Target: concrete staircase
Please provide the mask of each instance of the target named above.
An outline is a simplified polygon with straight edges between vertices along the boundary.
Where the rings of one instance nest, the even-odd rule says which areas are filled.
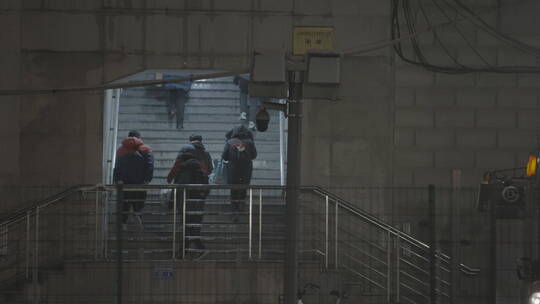
[[[167,110],[168,91],[158,87],[135,88],[123,90],[120,99],[117,146],[129,131],[135,129],[140,131],[144,141],[153,148],[155,160],[154,178],[151,184],[166,184],[166,177],[182,146],[188,143],[188,139],[191,134],[197,133],[203,135],[203,142],[214,161],[220,160],[225,142],[225,133],[240,123],[239,89],[233,82],[233,77],[226,77],[193,82],[185,108],[184,125],[183,129],[177,129],[175,119],[170,119]],[[207,199],[202,230],[202,238],[210,253],[204,259],[213,260],[233,260],[240,256],[245,257],[248,252],[248,217],[246,212],[241,215],[237,223],[233,223],[233,215],[230,210],[229,191],[213,190]],[[166,207],[158,192],[149,192],[143,216],[145,226],[143,232],[134,224],[128,226],[128,231],[123,234],[125,258],[129,260],[172,260],[173,242],[173,212]],[[254,163],[252,185],[281,185],[280,168],[279,113],[270,110],[271,121],[267,132],[254,132],[258,156]],[[265,192],[263,228],[264,259],[276,259],[282,256],[284,203],[279,192],[267,197]],[[114,256],[116,252],[116,232],[115,218],[111,215],[109,223],[109,253]],[[179,213],[176,223],[176,258],[181,259],[182,219]],[[129,80],[146,80],[156,76],[151,71],[130,76]],[[253,233],[257,235],[258,217],[252,223]],[[109,205],[109,210],[115,210],[115,203],[112,199]],[[252,247],[253,253],[257,253],[258,247]],[[258,212],[258,205],[254,205],[254,212]],[[187,258],[194,253],[188,251]],[[259,245],[256,238],[254,245]]]
[[[184,128],[179,130],[175,126],[175,122],[169,119],[167,112],[167,100],[168,92],[161,88],[156,87],[136,88],[123,90],[120,100],[119,119],[117,146],[130,130],[136,129],[141,132],[143,140],[154,149],[155,163],[155,172],[152,184],[166,184],[165,179],[176,158],[181,147],[187,143],[190,135],[196,133],[203,135],[203,142],[214,160],[220,160],[225,141],[225,133],[234,127],[240,124],[239,89],[232,81],[232,77],[193,82],[185,110]],[[280,185],[279,113],[270,110],[271,122],[266,132],[254,132],[258,156],[254,163],[254,168],[252,184],[263,185]],[[149,77],[143,73],[140,77],[132,76],[133,80],[141,80]]]
[[[152,261],[173,260],[182,260],[183,221],[181,211],[177,215],[174,226],[174,213],[156,196],[150,196],[146,203],[142,216],[144,224],[143,228],[134,222],[128,224],[127,231],[122,231],[123,247],[123,258],[127,260],[148,260]],[[206,247],[207,253],[202,260],[209,261],[224,261],[247,260],[249,256],[249,205],[238,217],[238,221],[234,221],[235,214],[231,212],[228,195],[211,195],[206,199],[204,212],[193,211],[185,214],[203,214],[203,225],[187,224],[192,227],[201,226],[201,239]],[[260,260],[273,261],[283,260],[283,251],[285,231],[285,206],[282,199],[277,194],[269,197],[264,197],[262,211],[262,221],[259,221],[259,213],[258,196],[253,199],[252,232],[252,257],[258,259],[260,243]],[[109,258],[115,258],[117,251],[117,240],[116,219],[113,214],[109,219]],[[190,260],[198,256],[199,250],[186,248],[185,253],[185,259]],[[110,201],[110,208],[114,208],[116,202]],[[262,235],[259,244],[259,222]],[[173,246],[173,231],[176,231],[175,242]],[[178,210],[183,207],[179,203]],[[186,239],[196,239],[190,236]],[[173,247],[176,252],[173,257]]]

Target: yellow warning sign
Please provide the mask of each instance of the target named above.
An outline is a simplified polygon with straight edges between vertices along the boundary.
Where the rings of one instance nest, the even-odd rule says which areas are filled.
[[[313,50],[334,51],[335,34],[334,36],[335,31],[333,27],[295,27],[293,31],[293,55],[304,55],[308,51]]]

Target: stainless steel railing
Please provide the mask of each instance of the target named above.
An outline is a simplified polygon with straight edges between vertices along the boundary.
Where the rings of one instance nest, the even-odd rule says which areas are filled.
[[[325,268],[341,269],[363,282],[363,286],[369,286],[365,292],[383,298],[387,301],[393,301],[401,303],[428,303],[431,299],[432,287],[441,302],[449,301],[451,296],[451,258],[438,249],[432,257],[430,253],[430,246],[415,238],[384,222],[380,219],[354,206],[350,203],[323,189],[310,187],[310,196],[306,197],[303,206],[303,210],[311,210],[311,216],[317,218],[320,226],[325,228],[317,230],[319,234],[324,236],[323,240],[309,248],[323,257]],[[480,270],[472,268],[460,263],[459,270],[463,275],[473,276],[478,274]],[[429,268],[433,258],[435,265],[435,274],[430,273]],[[429,284],[431,275],[435,276],[436,287]],[[314,227],[313,221],[309,221],[309,226]],[[310,212],[305,212],[305,217],[309,217]]]
[[[325,269],[336,269],[363,283],[364,292],[381,296],[387,300],[408,303],[425,303],[429,298],[431,286],[427,284],[430,274],[426,271],[432,258],[436,259],[436,293],[441,298],[450,298],[451,274],[451,258],[438,250],[433,258],[429,255],[430,246],[390,225],[335,195],[319,187],[302,187],[300,191],[302,211],[300,217],[303,227],[300,239],[302,243],[301,250],[304,257],[321,257]],[[45,200],[34,206],[20,211],[0,221],[0,282],[17,278],[37,282],[40,270],[50,265],[71,259],[82,260],[109,260],[125,248],[114,248],[115,224],[115,211],[111,208],[116,202],[117,185],[85,185],[71,188]],[[158,260],[184,260],[190,251],[185,246],[187,226],[186,219],[187,213],[188,191],[204,189],[212,191],[206,201],[223,205],[228,202],[230,189],[247,190],[247,203],[244,222],[240,223],[246,227],[231,248],[222,249],[218,247],[210,248],[218,257],[212,259],[228,259],[218,255],[232,252],[236,254],[232,259],[243,258],[253,260],[266,260],[271,252],[277,253],[271,258],[282,260],[283,249],[267,247],[273,240],[277,244],[283,243],[283,231],[276,230],[271,221],[279,221],[279,213],[284,214],[283,210],[276,212],[277,220],[273,217],[268,206],[284,204],[285,187],[275,186],[187,185],[161,185],[133,186],[125,185],[123,191],[146,191],[151,194],[166,189],[182,194],[182,203],[176,201],[177,196],[173,194],[173,208],[165,212],[149,211],[148,216],[156,216],[159,220],[171,217],[170,230],[164,230],[162,239],[154,240],[155,246],[149,249],[167,254],[159,256]],[[476,275],[479,271],[460,263],[460,271],[466,275]],[[227,211],[217,210],[216,215],[227,215]],[[223,237],[226,241],[232,239],[231,235]],[[142,243],[152,243],[144,238]]]

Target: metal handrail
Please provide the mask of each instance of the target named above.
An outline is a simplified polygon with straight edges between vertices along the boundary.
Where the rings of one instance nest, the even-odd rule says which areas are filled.
[[[348,201],[320,187],[304,186],[297,189],[315,195],[316,202],[320,196],[326,201],[326,216],[320,219],[326,222],[326,248],[324,252],[315,248],[311,250],[325,257],[327,269],[329,256],[335,258],[335,268],[341,267],[381,288],[388,290],[388,298],[397,283],[396,299],[400,299],[399,292],[399,287],[413,288],[418,287],[418,278],[412,277],[414,283],[410,286],[400,280],[399,275],[412,276],[408,273],[400,270],[399,264],[403,263],[422,271],[413,261],[408,261],[400,256],[400,252],[407,250],[424,261],[428,260],[421,254],[429,252],[430,246],[396,228],[377,217],[353,205]],[[63,201],[68,205],[67,197],[83,192],[96,193],[95,249],[94,256],[97,260],[100,252],[105,252],[104,256],[107,256],[106,238],[98,240],[99,220],[98,216],[99,202],[98,193],[117,191],[119,185],[103,184],[96,185],[80,185],[71,187],[3,218],[0,222],[0,227],[6,227],[24,220],[29,221],[31,216],[35,217],[35,227],[39,227],[40,210]],[[198,185],[172,184],[170,185],[122,185],[121,191],[147,191],[167,189],[171,189],[183,191],[183,206],[174,206],[174,214],[175,218],[177,208],[185,208],[182,213],[185,218],[186,192],[190,190],[241,189],[249,189],[249,240],[248,253],[250,259],[257,254],[255,250],[253,228],[254,223],[253,219],[256,194],[252,193],[254,188],[259,190],[259,206],[262,207],[262,196],[263,190],[272,190],[287,191],[287,187],[281,186],[235,185]],[[357,238],[371,247],[369,252],[356,247],[355,244],[348,244],[338,236],[338,232],[350,232],[338,225],[338,211],[345,213],[357,224],[366,223],[366,232],[371,231],[370,227],[374,227],[377,232],[385,232],[395,243],[395,249],[390,248],[390,243],[384,248],[362,237]],[[184,245],[186,219],[181,220],[183,227],[177,237],[176,217],[173,221],[173,230],[172,260],[183,259],[185,254]],[[334,253],[328,246],[329,221],[328,208],[329,202],[333,203],[335,207],[335,244]],[[32,249],[27,245],[27,254],[26,277],[28,278],[29,265],[38,265],[38,230],[35,230],[34,262],[30,261],[30,256],[28,252]],[[451,262],[451,258],[438,250],[433,256],[440,262],[436,269],[442,269],[446,274],[451,271],[445,267]],[[338,265],[338,255],[343,256],[352,263],[357,264],[371,272],[372,276],[350,265]],[[370,260],[382,264],[384,271],[354,256],[355,251],[364,255]],[[479,274],[479,270],[460,263],[460,272],[471,276]],[[258,257],[261,258],[262,220],[259,220],[259,238]],[[374,255],[371,251],[376,249],[385,252],[386,262]],[[177,242],[182,244],[182,256],[177,256],[176,250]],[[346,244],[347,248],[338,254],[338,245]],[[267,192],[272,196],[281,197],[282,192]],[[392,282],[391,275],[397,269],[396,283]],[[441,284],[448,287],[450,283],[438,278]],[[262,217],[262,208],[259,208],[259,217]],[[395,256],[389,253],[393,250],[397,250]],[[98,242],[103,242],[102,248],[98,246]],[[32,271],[37,271],[37,266],[33,266]],[[32,274],[32,278],[38,278],[37,274]],[[379,278],[384,279],[384,283],[379,282]],[[103,200],[107,202],[108,193]],[[395,259],[395,266],[391,259]],[[110,213],[103,211],[105,215]],[[27,235],[30,233],[27,227]],[[438,292],[445,295],[442,291]]]
[[[373,215],[354,206],[349,202],[342,198],[320,187],[302,187],[305,189],[309,189],[323,197],[328,197],[332,200],[337,203],[343,208],[372,224],[395,236],[411,245],[424,250],[425,251],[429,251],[430,247],[429,245],[398,229],[383,221]],[[480,273],[480,269],[470,267],[460,262],[460,271],[467,275],[476,275]],[[449,256],[441,252],[440,252],[435,256],[446,262],[451,261]]]
[[[348,201],[336,195],[321,187],[315,186],[302,186],[298,190],[309,190],[324,197],[327,197],[334,202],[339,203],[340,207],[345,209],[368,222],[399,238],[409,244],[427,251],[431,248],[429,245],[381,220],[375,216],[354,206]],[[34,212],[37,207],[44,207],[59,201],[81,190],[115,190],[117,185],[111,184],[100,184],[96,185],[77,185],[69,188],[59,193],[37,202],[31,206],[19,210],[5,217],[0,219],[0,225],[7,225],[11,222],[25,218],[29,212]],[[174,189],[180,187],[187,189],[237,189],[254,188],[264,190],[287,190],[287,187],[283,186],[249,185],[216,185],[196,185],[192,184],[188,185],[171,184],[167,185],[124,185],[124,191],[147,190]],[[477,268],[473,268],[460,262],[460,271],[467,275],[476,275],[481,271]],[[450,257],[440,251],[437,255],[441,260],[447,263],[450,261]]]
[[[75,193],[86,189],[90,190],[96,187],[91,185],[77,185],[69,188],[63,191],[36,202],[30,206],[20,209],[0,219],[0,226],[9,225],[10,223],[18,221],[27,217],[29,212],[32,215],[38,207],[41,208],[48,206],[57,202]]]
[[[400,230],[385,222],[373,215],[354,206],[348,201],[334,194],[323,188],[316,186],[302,186],[298,190],[309,190],[321,196],[326,197],[339,204],[340,207],[347,210],[360,218],[390,234],[395,236],[409,244],[426,251],[430,249],[429,245]],[[12,222],[18,221],[27,217],[28,213],[33,214],[38,207],[41,208],[51,205],[81,190],[90,191],[95,190],[99,191],[108,190],[115,190],[118,185],[110,184],[99,184],[97,185],[79,185],[73,186],[59,193],[37,202],[31,206],[19,210],[3,218],[0,218],[0,225],[8,225]],[[167,185],[124,185],[124,190],[128,191],[145,190],[176,189],[180,187],[187,189],[237,189],[254,188],[264,190],[287,190],[287,187],[283,186],[249,185],[196,185],[192,184],[188,185],[172,184]],[[470,275],[477,275],[481,270],[459,263],[460,271],[465,274]],[[445,263],[449,263],[451,257],[439,251],[436,256]]]

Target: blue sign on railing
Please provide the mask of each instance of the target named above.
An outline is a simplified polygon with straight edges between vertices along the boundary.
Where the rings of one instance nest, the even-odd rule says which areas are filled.
[[[161,265],[159,266],[155,266],[155,267],[152,273],[152,279],[160,280],[165,279],[170,279],[174,278],[174,270],[173,266],[169,265]]]

